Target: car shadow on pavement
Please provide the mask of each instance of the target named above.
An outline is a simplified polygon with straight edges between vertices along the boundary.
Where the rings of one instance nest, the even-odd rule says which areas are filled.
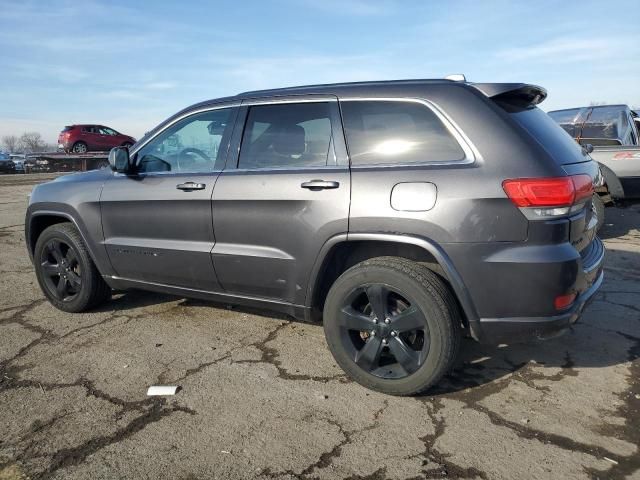
[[[103,304],[92,310],[92,312],[101,312],[124,311],[158,305],[175,301],[181,297],[158,293],[139,290],[121,291],[114,292],[112,298]]]
[[[603,239],[613,239],[624,236],[629,234],[631,230],[640,225],[640,202],[630,203],[632,202],[626,202],[618,207],[609,207],[605,209],[605,219],[604,224],[598,235]]]

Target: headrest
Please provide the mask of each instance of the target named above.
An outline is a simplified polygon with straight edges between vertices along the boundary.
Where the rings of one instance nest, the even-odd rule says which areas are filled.
[[[281,127],[273,143],[273,147],[275,152],[282,155],[302,155],[305,151],[305,131],[303,127],[295,124],[290,124]]]

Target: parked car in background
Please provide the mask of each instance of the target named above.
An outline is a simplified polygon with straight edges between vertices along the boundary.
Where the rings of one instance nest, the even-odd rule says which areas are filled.
[[[10,155],[5,153],[0,152],[0,173],[15,173],[15,164],[13,160],[11,160]]]
[[[498,343],[555,336],[575,323],[603,280],[604,245],[596,236],[597,219],[590,205],[599,166],[536,105],[546,98],[545,89],[532,85],[425,80],[320,85],[251,92],[197,104],[176,114],[145,136],[133,149],[117,147],[109,153],[110,168],[61,177],[34,187],[26,216],[26,243],[43,293],[54,306],[69,313],[91,309],[110,298],[112,289],[143,289],[274,309],[307,320],[322,320],[329,349],[340,366],[358,383],[385,393],[408,396],[436,384],[454,365],[464,328],[478,341]]]
[[[16,173],[25,173],[25,164],[26,156],[23,154],[10,154],[10,159],[14,162],[15,168]]]
[[[591,157],[598,162],[605,181],[605,190],[599,192],[606,204],[611,200],[636,199],[640,197],[640,116],[626,105],[604,105],[560,110],[548,112],[549,116],[553,119],[580,144],[589,150]]]
[[[81,154],[91,151],[108,151],[112,148],[118,146],[132,146],[136,141],[133,137],[120,133],[113,129],[102,125],[88,124],[84,125],[77,125],[65,126],[58,138],[58,148],[67,152],[71,152]]]

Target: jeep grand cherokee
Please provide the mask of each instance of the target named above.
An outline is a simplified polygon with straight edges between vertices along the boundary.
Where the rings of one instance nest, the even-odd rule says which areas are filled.
[[[604,247],[594,233],[597,220],[590,204],[598,165],[537,106],[546,96],[544,88],[525,84],[476,84],[445,79],[320,85],[250,92],[197,104],[170,117],[133,146],[112,149],[109,169],[64,176],[33,189],[26,219],[26,239],[42,291],[54,306],[68,312],[84,312],[109,298],[113,289],[142,289],[273,309],[301,319],[322,321],[328,345],[339,365],[356,381],[372,389],[396,395],[414,394],[432,386],[453,366],[463,329],[481,342],[505,342],[552,336],[572,326],[601,283]]]

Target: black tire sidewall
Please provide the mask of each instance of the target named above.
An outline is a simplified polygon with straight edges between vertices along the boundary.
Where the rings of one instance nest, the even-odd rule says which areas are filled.
[[[439,299],[425,290],[422,284],[409,276],[394,269],[370,265],[347,271],[334,283],[328,294],[324,310],[324,331],[329,348],[340,367],[359,383],[369,388],[389,394],[406,395],[417,393],[438,379],[442,374],[444,354],[443,350],[446,340],[445,336],[454,334],[448,327],[451,321],[447,312],[446,304],[443,299]],[[400,379],[384,379],[364,371],[350,358],[340,341],[340,330],[336,321],[346,296],[354,289],[369,283],[374,283],[386,285],[404,296],[421,310],[426,318],[430,339],[430,348],[425,362],[415,373]]]
[[[37,279],[42,291],[49,301],[58,309],[69,312],[78,312],[86,309],[91,302],[93,289],[97,288],[93,280],[92,269],[95,268],[86,250],[83,245],[78,243],[80,241],[68,232],[68,228],[74,228],[67,224],[61,224],[49,227],[38,238],[34,251],[34,265]],[[73,300],[67,301],[61,301],[51,294],[45,282],[44,275],[40,266],[42,262],[45,246],[52,240],[58,240],[63,242],[73,248],[77,256],[81,271],[81,288],[79,293]]]

